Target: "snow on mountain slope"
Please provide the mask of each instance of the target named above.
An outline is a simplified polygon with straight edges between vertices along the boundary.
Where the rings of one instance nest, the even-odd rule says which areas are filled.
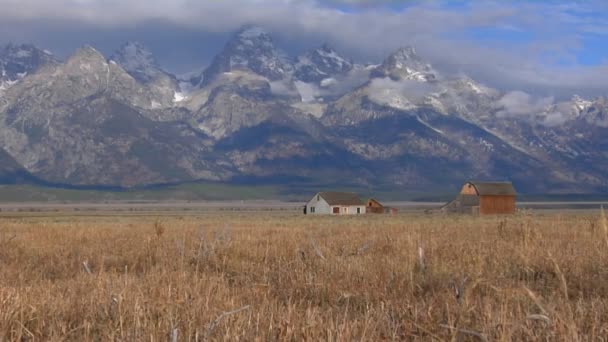
[[[48,51],[39,49],[33,45],[23,44],[19,45],[9,44],[0,48],[0,92],[4,91],[17,83],[29,74],[33,73],[44,66],[57,64],[58,60]]]
[[[248,69],[272,81],[288,78],[293,71],[293,64],[284,54],[275,47],[272,38],[266,31],[259,27],[253,26],[249,26],[241,29],[226,45],[222,51],[213,60],[211,64],[203,73],[199,79],[202,86],[208,85],[219,75],[225,72],[229,72],[236,69]]]
[[[399,184],[413,188],[425,185],[451,186],[469,177],[504,177],[541,191],[548,189],[606,189],[608,107],[605,98],[586,99],[576,96],[568,100],[537,96],[516,90],[499,91],[467,77],[441,74],[411,48],[401,48],[378,65],[358,65],[326,45],[310,51],[293,62],[276,47],[271,36],[261,28],[247,27],[238,32],[203,72],[180,79],[162,70],[150,52],[138,43],[126,43],[109,61],[93,47],[81,48],[64,63],[48,63],[36,68],[33,57],[49,55],[29,49],[15,49],[2,55],[0,93],[0,142],[7,154],[28,172],[47,180],[74,184],[115,184],[132,185],[154,183],[258,177],[280,177],[293,175],[312,182],[319,173],[319,165],[323,165],[323,179],[338,182],[341,170],[349,170],[349,179],[360,184]]]
[[[316,83],[326,87],[336,75],[344,75],[353,69],[353,63],[340,55],[328,45],[324,44],[322,47],[309,51],[304,55],[299,57],[295,67],[294,77],[299,80],[308,83]]]

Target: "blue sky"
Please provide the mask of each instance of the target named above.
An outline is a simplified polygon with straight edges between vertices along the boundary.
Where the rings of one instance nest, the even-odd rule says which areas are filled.
[[[559,65],[570,66],[578,64],[587,65],[598,65],[606,62],[608,58],[608,7],[600,1],[493,1],[471,1],[461,0],[456,1],[346,1],[329,3],[325,4],[350,13],[363,12],[375,8],[385,9],[397,13],[402,13],[417,7],[439,8],[465,16],[481,7],[497,7],[510,8],[517,12],[535,16],[538,22],[534,25],[520,21],[516,15],[499,23],[483,25],[474,25],[461,31],[448,32],[444,35],[451,38],[472,41],[482,44],[487,44],[495,46],[507,46],[524,47],[536,44],[541,44],[548,40],[557,39],[561,36],[574,36],[579,40],[579,44],[567,52],[566,56],[553,58]],[[539,59],[545,62],[551,62],[552,58],[546,58],[545,54],[540,54]],[[544,13],[551,14],[544,17]]]
[[[489,85],[508,90],[520,89],[555,96],[573,93],[595,95],[607,93],[608,85],[608,1],[523,1],[476,1],[408,0],[404,1],[370,0],[205,0],[0,0],[0,42],[32,42],[65,57],[80,45],[91,44],[108,55],[125,40],[139,40],[150,47],[166,69],[178,72],[204,67],[235,30],[245,24],[258,24],[270,31],[280,46],[294,55],[327,41],[340,51],[362,62],[379,62],[390,52],[404,45],[413,45],[422,57],[447,74],[466,74]]]

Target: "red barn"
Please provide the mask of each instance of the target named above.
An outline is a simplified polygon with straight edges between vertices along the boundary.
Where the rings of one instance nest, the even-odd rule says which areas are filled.
[[[445,205],[442,210],[449,213],[466,213],[483,215],[500,214],[513,214],[516,210],[516,192],[511,182],[467,182],[462,188],[458,196],[451,202]]]

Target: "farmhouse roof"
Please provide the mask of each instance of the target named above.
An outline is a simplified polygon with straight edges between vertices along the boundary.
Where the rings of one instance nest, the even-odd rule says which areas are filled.
[[[480,196],[491,195],[516,196],[516,192],[511,182],[481,182],[473,181],[475,182],[468,182],[473,185]]]
[[[321,197],[330,205],[365,205],[361,200],[357,194],[350,192],[320,192],[319,195]]]

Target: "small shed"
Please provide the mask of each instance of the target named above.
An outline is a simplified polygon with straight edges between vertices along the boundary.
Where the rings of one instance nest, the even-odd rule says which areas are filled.
[[[396,214],[398,210],[395,208],[389,207],[382,204],[377,200],[372,198],[367,200],[366,205],[366,213],[371,214]]]
[[[366,203],[366,213],[381,214],[385,213],[385,208],[378,200],[371,198],[373,199],[368,199]]]
[[[444,206],[441,211],[452,213],[462,213],[483,215],[500,214],[511,214],[515,213],[516,207],[516,191],[511,182],[467,182],[462,188],[459,194],[455,199]]]
[[[334,215],[356,215],[365,214],[366,210],[366,205],[359,197],[357,194],[350,192],[318,192],[306,205],[303,213],[313,215],[317,214]]]

